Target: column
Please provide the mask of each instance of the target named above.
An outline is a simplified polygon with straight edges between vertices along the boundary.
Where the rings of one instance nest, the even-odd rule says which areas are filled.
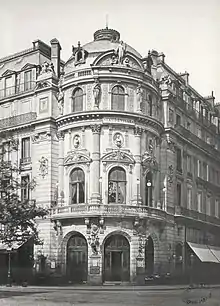
[[[137,163],[135,163],[133,179],[132,190],[133,198],[132,200],[133,204],[140,205],[141,205],[142,201],[140,193],[140,189],[141,173],[141,136],[143,131],[142,128],[136,126],[134,129],[135,142],[133,148],[135,149],[133,149],[135,161]]]
[[[59,150],[58,167],[59,178],[58,187],[58,203],[59,205],[63,205],[64,201],[64,139],[65,135],[64,132],[60,131],[62,132],[58,132],[59,144]]]
[[[161,192],[161,188],[160,183],[161,185],[160,171],[159,166],[160,168],[160,149],[161,139],[158,137],[156,137],[155,142],[155,156],[158,166],[158,167],[154,173],[152,174],[155,176],[154,183],[153,197],[154,201],[154,207],[159,208],[163,207],[162,206],[162,204],[160,200],[161,196],[160,194]]]
[[[91,204],[99,204],[100,202],[100,136],[101,126],[96,124],[90,126],[93,134],[93,149],[92,154],[91,173],[92,177],[91,180]]]

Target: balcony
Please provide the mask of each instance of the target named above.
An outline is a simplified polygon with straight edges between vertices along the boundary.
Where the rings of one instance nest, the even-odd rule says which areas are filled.
[[[174,130],[178,132],[188,140],[189,140],[195,144],[203,149],[204,149],[209,152],[210,152],[211,150],[212,154],[216,155],[218,151],[211,145],[205,142],[205,141],[198,137],[190,131],[182,126],[180,125],[175,125]]]
[[[220,226],[220,219],[213,216],[210,216],[206,214],[196,211],[188,209],[184,207],[178,206],[176,206],[175,209],[175,217],[181,217],[193,219],[193,222],[198,221],[204,222],[206,223],[210,223],[214,225]]]
[[[31,112],[27,113],[11,117],[10,117],[0,120],[0,129],[8,128],[29,123],[30,123],[36,120],[37,116],[36,112]]]
[[[21,94],[28,92],[30,92],[34,90],[36,83],[35,81],[30,81],[32,82],[27,82],[20,84],[19,84],[15,86],[7,87],[3,89],[0,90],[0,100],[1,100]]]
[[[163,210],[151,207],[143,206],[133,206],[124,204],[99,204],[95,205],[85,204],[75,204],[67,206],[58,206],[52,209],[52,219],[57,219],[74,218],[94,216],[111,217],[133,217],[148,218],[156,220],[165,220],[167,213]]]

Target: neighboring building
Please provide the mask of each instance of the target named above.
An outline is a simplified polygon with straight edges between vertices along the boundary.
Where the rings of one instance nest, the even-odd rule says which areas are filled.
[[[178,74],[164,62],[165,55],[152,50],[145,59],[134,49],[120,40],[120,35],[117,31],[106,28],[95,32],[93,41],[83,46],[73,47],[70,59],[65,64],[60,58],[60,44],[55,38],[51,42],[51,47],[39,40],[34,42],[32,48],[0,60],[0,130],[9,129],[19,141],[19,150],[6,157],[18,164],[21,170],[21,181],[36,179],[36,188],[30,193],[22,188],[21,198],[36,199],[37,204],[51,208],[49,218],[39,222],[40,235],[44,241],[43,246],[35,246],[36,270],[43,269],[37,259],[46,258],[45,267],[56,274],[64,275],[67,280],[77,282],[101,283],[108,281],[136,281],[138,275],[146,275],[168,273],[187,274],[194,258],[196,266],[201,261],[215,262],[214,271],[220,262],[220,124],[219,105],[215,104],[213,94],[209,97],[202,97],[189,84],[188,73]]]

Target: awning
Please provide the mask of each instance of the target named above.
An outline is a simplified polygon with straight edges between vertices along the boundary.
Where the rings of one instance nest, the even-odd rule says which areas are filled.
[[[220,264],[220,248],[215,246],[208,246],[211,252],[217,259]]]
[[[197,244],[195,243],[187,242],[190,247],[193,251],[198,257],[202,262],[207,262],[220,263],[215,255],[211,252],[210,248],[206,245]]]

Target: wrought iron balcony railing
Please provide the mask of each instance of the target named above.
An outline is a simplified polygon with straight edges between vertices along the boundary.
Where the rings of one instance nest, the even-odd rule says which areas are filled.
[[[27,82],[20,84],[19,84],[9,87],[5,87],[5,88],[0,90],[0,100],[16,95],[27,92],[33,91],[35,87],[36,83],[35,81],[29,81],[31,82]]]
[[[178,206],[176,206],[175,209],[175,216],[180,216],[194,219],[195,220],[209,223],[214,224],[220,226],[220,218],[214,217],[216,216],[211,216],[204,213],[203,213],[193,210],[188,209],[184,207]]]

